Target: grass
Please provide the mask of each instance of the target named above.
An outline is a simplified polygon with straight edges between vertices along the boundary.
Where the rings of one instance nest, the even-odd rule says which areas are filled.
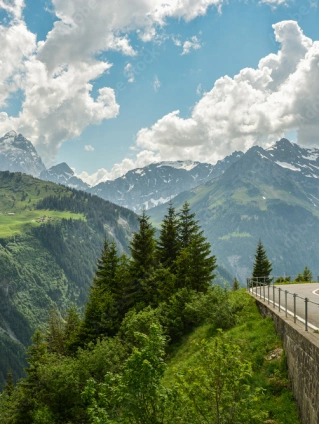
[[[84,219],[84,215],[67,212],[35,210],[35,205],[44,198],[50,196],[70,195],[70,191],[65,187],[49,182],[41,181],[30,176],[17,173],[2,172],[0,175],[0,238],[4,238],[25,233],[29,228],[42,224],[36,221],[45,215],[50,216],[55,220],[60,220],[63,218]],[[14,216],[9,216],[8,213],[14,213]]]
[[[255,387],[259,387],[264,390],[258,407],[268,413],[268,423],[277,424],[296,424],[300,423],[296,406],[288,379],[285,357],[280,339],[277,335],[271,318],[262,318],[258,311],[255,300],[244,294],[247,298],[245,308],[239,313],[237,326],[225,332],[226,338],[232,343],[236,344],[240,347],[243,359],[247,359],[252,363],[253,373],[250,384]],[[176,371],[181,372],[186,369],[193,366],[196,362],[197,343],[205,338],[213,342],[217,330],[211,325],[207,324],[198,328],[183,340],[178,346],[174,346],[169,356],[167,368],[163,383],[170,388],[175,382]],[[241,294],[232,293],[236,302],[236,297]]]
[[[232,238],[244,238],[251,237],[251,235],[250,234],[246,232],[247,233],[238,233],[234,232],[232,233],[218,238],[221,240],[230,240]]]
[[[76,219],[85,219],[84,215],[67,212],[54,211],[32,210],[24,210],[26,211],[15,212],[15,216],[9,216],[0,212],[0,237],[4,238],[25,233],[29,229],[32,227],[41,225],[42,222],[38,222],[37,220],[45,216],[51,216],[54,220],[69,219],[69,218]]]

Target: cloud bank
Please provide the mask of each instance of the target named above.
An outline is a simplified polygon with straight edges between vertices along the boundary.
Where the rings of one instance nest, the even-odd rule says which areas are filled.
[[[131,169],[147,165],[155,161],[168,160],[185,160],[189,159],[213,163],[236,150],[246,150],[256,144],[266,147],[290,131],[296,131],[299,143],[305,145],[319,145],[319,41],[314,41],[304,35],[296,21],[283,21],[272,26],[279,46],[278,54],[271,54],[261,59],[257,68],[245,68],[233,78],[226,76],[217,80],[210,92],[205,92],[197,104],[193,107],[190,117],[182,118],[178,110],[173,111],[160,119],[149,128],[142,128],[137,135],[136,147],[140,150],[135,161],[126,159],[120,164],[115,165],[111,172],[106,171],[102,179],[112,179],[123,174]]]
[[[118,51],[129,57],[137,54],[130,43],[129,35],[133,32],[137,32],[143,41],[149,41],[156,36],[156,28],[164,26],[168,18],[179,18],[188,21],[205,14],[210,6],[220,6],[224,0],[174,0],[165,3],[160,0],[110,0],[106,2],[95,0],[52,0],[53,11],[58,19],[44,41],[36,43],[36,36],[29,31],[23,19],[24,0],[0,0],[0,8],[8,14],[9,26],[0,25],[0,64],[0,107],[4,107],[10,97],[21,89],[23,100],[21,110],[17,117],[8,116],[6,112],[0,113],[0,134],[13,129],[22,133],[32,141],[47,163],[53,159],[62,143],[66,140],[79,137],[88,125],[100,124],[103,120],[115,118],[119,112],[114,90],[109,87],[101,87],[97,94],[93,93],[93,82],[111,70],[112,65],[104,59],[102,53],[110,51]]]

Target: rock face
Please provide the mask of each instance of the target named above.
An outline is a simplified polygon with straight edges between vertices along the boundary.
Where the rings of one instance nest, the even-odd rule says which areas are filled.
[[[62,184],[69,187],[74,188],[85,191],[89,188],[88,184],[87,184],[80,179],[74,175],[74,171],[65,163],[62,163],[54,166],[47,170],[42,171],[39,177],[40,179],[53,182],[57,184]]]
[[[236,152],[214,165],[190,161],[163,162],[152,164],[143,168],[137,169],[130,171],[125,175],[113,181],[109,181],[101,183],[90,189],[91,193],[117,204],[128,208],[136,212],[140,212],[143,208],[150,209],[169,201],[182,192],[193,188],[223,174],[230,166],[241,158],[243,154],[242,152]]]
[[[45,167],[33,144],[20,134],[12,131],[0,139],[0,171],[20,172],[32,175],[38,177]]]

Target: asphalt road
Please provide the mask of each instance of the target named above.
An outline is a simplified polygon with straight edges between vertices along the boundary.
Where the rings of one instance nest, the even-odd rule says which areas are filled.
[[[280,300],[281,310],[285,313],[285,291],[288,291],[287,296],[287,309],[293,313],[294,309],[294,302],[293,293],[296,293],[300,297],[296,297],[296,315],[301,318],[301,321],[305,319],[305,298],[309,298],[308,307],[308,322],[319,329],[319,283],[310,283],[308,284],[291,284],[275,286],[275,303],[277,304],[276,308],[278,311],[279,297],[279,290],[280,288]],[[269,301],[271,306],[273,303],[273,286],[269,286]],[[268,285],[265,288],[265,297],[267,303],[268,293]],[[264,299],[264,291],[262,286],[261,289],[261,298]],[[257,288],[257,297],[260,297],[260,288]],[[318,294],[313,293],[318,289]],[[312,302],[318,303],[316,305]]]

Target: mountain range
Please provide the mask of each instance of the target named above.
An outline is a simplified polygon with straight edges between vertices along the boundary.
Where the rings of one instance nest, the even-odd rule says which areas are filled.
[[[256,246],[260,237],[273,264],[273,274],[278,276],[287,274],[294,275],[302,271],[305,265],[309,266],[315,277],[319,274],[319,150],[303,148],[283,138],[267,150],[257,146],[251,148],[236,162],[229,167],[222,175],[195,188],[179,194],[174,200],[174,205],[178,210],[187,199],[196,214],[212,247],[212,251],[217,255],[218,262],[244,282],[251,272]],[[149,211],[154,223],[159,223],[167,208],[163,205]]]
[[[244,153],[236,152],[213,165],[191,161],[161,162],[130,171],[122,177],[90,187],[76,176],[71,168],[65,163],[46,169],[31,143],[22,136],[11,132],[0,140],[0,150],[2,154],[2,170],[5,165],[13,170],[15,166],[25,167],[23,172],[37,174],[42,179],[85,191],[130,209],[138,213],[144,208],[148,210],[155,224],[161,221],[170,199],[178,209],[184,201],[188,200],[200,220],[204,230],[220,263],[232,274],[237,274],[243,281],[250,272],[256,243],[260,237],[265,245],[274,264],[274,274],[299,273],[305,265],[310,266],[315,274],[319,274],[319,268],[316,253],[319,249],[317,240],[319,196],[319,150],[314,148],[304,148],[283,138],[266,150],[256,145]]]

